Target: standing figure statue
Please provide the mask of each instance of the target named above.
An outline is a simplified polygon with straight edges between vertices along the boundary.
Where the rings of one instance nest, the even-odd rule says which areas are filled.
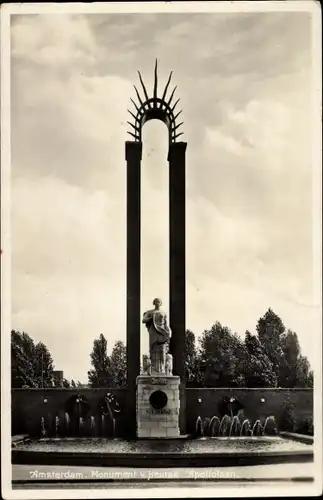
[[[171,330],[167,323],[167,318],[165,313],[160,308],[163,302],[157,298],[153,300],[154,309],[146,311],[143,315],[143,320],[141,321],[145,324],[149,334],[149,344],[151,368],[151,374],[166,374],[166,356],[171,335]]]

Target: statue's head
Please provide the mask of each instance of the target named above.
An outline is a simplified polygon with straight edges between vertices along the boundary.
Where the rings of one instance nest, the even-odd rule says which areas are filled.
[[[153,305],[156,307],[160,307],[162,304],[162,303],[161,299],[157,298],[156,297],[153,301]]]

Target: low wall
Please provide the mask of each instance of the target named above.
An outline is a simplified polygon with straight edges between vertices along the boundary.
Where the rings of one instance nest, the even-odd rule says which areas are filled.
[[[11,402],[12,412],[12,434],[24,434],[37,435],[39,432],[41,417],[49,418],[47,416],[64,415],[66,402],[72,397],[78,395],[85,399],[91,408],[89,414],[92,415],[98,414],[98,405],[103,399],[107,392],[111,392],[116,397],[121,409],[120,416],[118,417],[120,429],[125,428],[126,424],[126,413],[121,410],[126,407],[127,389],[119,389],[99,388],[95,389],[81,388],[49,388],[47,389],[13,389]]]
[[[187,410],[186,414],[187,422],[187,432],[192,433],[195,428],[195,424],[197,416],[206,417],[211,417],[215,415],[221,416],[221,409],[223,413],[222,400],[226,397],[232,397],[236,398],[243,408],[245,416],[254,422],[257,419],[265,418],[270,415],[274,415],[278,422],[284,408],[284,401],[288,398],[295,406],[296,416],[305,418],[313,416],[313,389],[293,388],[294,389],[252,388],[194,388],[186,390],[186,402]]]
[[[237,388],[188,388],[186,392],[186,410],[187,432],[190,433],[194,432],[196,419],[199,416],[211,417],[215,415],[221,416],[223,409],[221,403],[224,397],[235,397],[243,408],[247,418],[254,420],[272,415],[279,419],[283,409],[283,403],[288,396],[295,406],[297,416],[308,417],[313,416],[313,389],[267,389],[257,388],[253,389]],[[96,414],[98,410],[98,405],[108,391],[116,396],[121,408],[118,418],[119,435],[123,435],[127,427],[127,418],[126,411],[121,411],[126,408],[127,389],[118,389],[100,388],[96,389],[82,388],[53,388],[49,389],[12,389],[12,434],[23,434],[38,435],[41,417],[48,415],[64,414],[65,405],[69,398],[78,394],[86,399],[91,408],[90,414]]]

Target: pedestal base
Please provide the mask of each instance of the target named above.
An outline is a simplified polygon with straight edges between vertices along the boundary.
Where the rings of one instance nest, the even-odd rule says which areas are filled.
[[[180,436],[179,423],[180,395],[179,392],[180,381],[180,377],[167,375],[141,375],[137,377],[137,438],[175,438]]]

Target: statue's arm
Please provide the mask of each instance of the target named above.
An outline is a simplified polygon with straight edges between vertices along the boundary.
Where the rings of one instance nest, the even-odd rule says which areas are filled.
[[[164,317],[164,321],[165,329],[169,334],[170,336],[172,332],[167,320],[167,316],[165,313]]]
[[[143,315],[142,323],[147,323],[151,321],[152,319],[152,315],[150,311],[146,311]]]

